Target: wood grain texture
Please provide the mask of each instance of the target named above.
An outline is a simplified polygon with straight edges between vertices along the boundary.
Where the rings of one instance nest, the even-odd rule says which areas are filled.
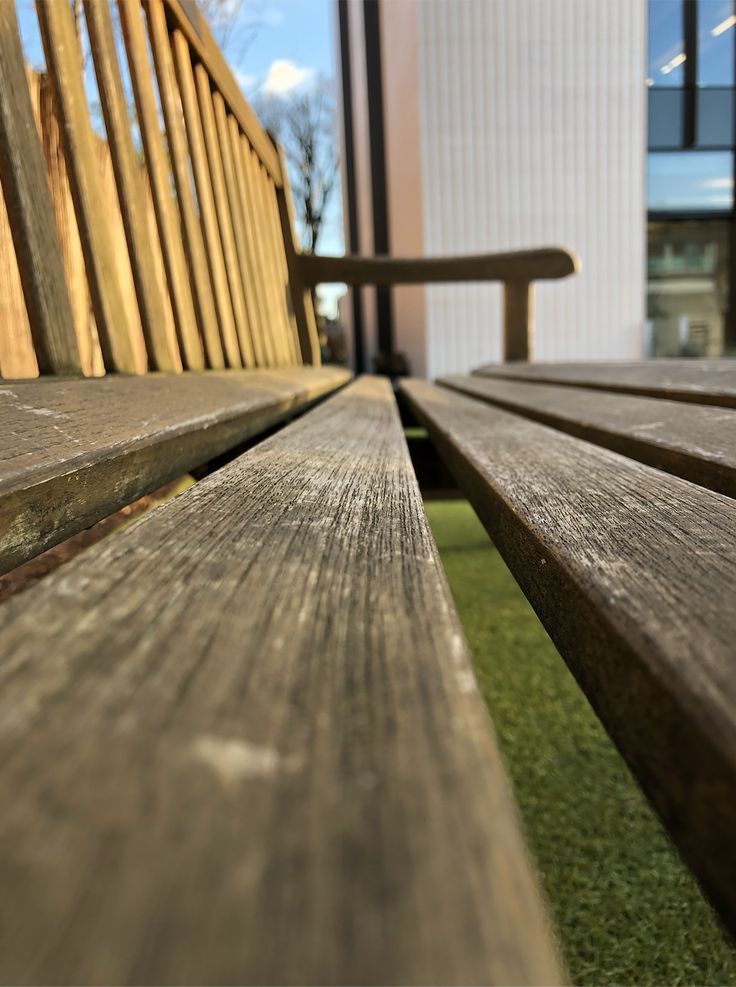
[[[214,372],[173,377],[155,375],[140,379],[105,378],[93,380],[28,382],[0,386],[0,432],[5,436],[0,463],[0,572],[7,570],[173,478],[218,455],[344,383],[351,375],[340,368],[325,368],[318,373],[311,371]]]
[[[311,293],[311,286],[325,279],[309,280],[310,262],[326,259],[301,254],[297,236],[293,200],[288,175],[288,167],[283,150],[276,145],[281,163],[283,183],[276,193],[288,274],[288,288],[291,305],[299,340],[302,362],[306,365],[320,366],[321,354]],[[344,278],[334,278],[340,281]]]
[[[736,498],[736,410],[684,404],[680,402],[626,395],[596,392],[581,389],[511,380],[456,375],[439,379],[440,384],[531,418],[727,495]]]
[[[39,117],[44,155],[67,284],[83,371],[85,375],[99,376],[105,373],[104,360],[92,309],[83,248],[75,211],[63,146],[60,121],[57,116],[52,84],[46,72],[39,79]]]
[[[246,210],[245,217],[246,234],[250,240],[254,270],[264,313],[264,341],[268,364],[277,365],[276,345],[270,328],[274,319],[282,317],[278,298],[273,295],[273,285],[269,283],[262,235],[260,226],[254,176],[256,157],[245,136],[239,133],[237,141],[238,149],[238,158],[242,166],[244,202]]]
[[[225,362],[217,314],[203,237],[191,182],[189,153],[162,0],[147,0],[145,6],[149,31],[149,36],[166,130],[170,160],[174,178],[187,260],[199,326],[202,332],[208,365],[214,369],[224,368]]]
[[[182,241],[183,232],[171,186],[171,167],[160,127],[152,74],[140,4],[118,0],[118,7],[143,147],[150,180],[153,203],[168,287],[182,359],[185,367],[191,370],[204,369],[204,351],[198,330],[193,298]]]
[[[303,255],[300,260],[300,271],[305,282],[311,285],[323,282],[344,282],[351,285],[428,283],[432,282],[527,281],[564,278],[580,270],[580,262],[576,255],[565,248],[549,247],[492,254],[448,257],[400,258],[382,256],[372,257],[336,257]]]
[[[270,177],[266,174],[265,169],[259,168],[262,176],[264,207],[266,215],[265,239],[270,247],[276,272],[276,286],[278,295],[279,310],[284,314],[280,324],[283,342],[289,363],[302,364],[302,358],[296,319],[293,307],[289,304],[291,297],[291,288],[288,264],[278,202],[280,192]],[[309,298],[305,300],[313,317],[316,316],[312,294],[310,290]],[[291,189],[287,186],[285,193],[293,201]]]
[[[479,368],[474,373],[483,376],[502,377],[642,395],[705,404],[736,407],[736,359],[657,359],[633,362],[585,363],[544,363],[512,366],[490,365]]]
[[[366,378],[123,532],[5,605],[0,642],[0,785],[4,839],[0,843],[0,978],[3,982],[305,984],[553,984],[561,981],[496,746],[423,510],[388,381]]]
[[[81,373],[81,361],[67,289],[43,154],[30,97],[14,2],[0,3],[0,180],[6,208],[38,366],[41,373]]]
[[[256,153],[252,150],[245,137],[241,137],[241,156],[246,180],[245,189],[249,198],[260,283],[264,291],[264,303],[268,318],[269,331],[267,337],[272,361],[276,366],[283,361],[283,332],[289,324],[289,314],[285,291],[285,282],[276,264],[269,228],[270,219],[265,210],[262,176]],[[274,232],[281,241],[281,221],[277,219],[277,228]],[[275,325],[279,331],[274,333]]]
[[[733,604],[736,581],[736,503],[731,499],[489,405],[419,381],[402,382],[401,389],[492,536],[498,548],[675,841],[729,927],[736,930],[736,726],[736,609]]]
[[[214,113],[212,93],[209,76],[200,62],[194,68],[195,85],[199,106],[202,129],[212,185],[216,218],[219,230],[236,327],[243,366],[252,367],[255,362],[249,318],[234,234],[232,218],[226,188],[226,180]]]
[[[229,123],[233,125],[237,134],[237,122],[233,116],[228,114],[225,102],[218,91],[211,96],[223,169],[228,203],[237,255],[237,267],[246,308],[255,365],[262,367],[267,365],[263,341],[263,329],[246,237],[242,197],[235,166]],[[236,136],[236,148],[240,144]]]
[[[237,367],[242,365],[235,319],[213,191],[212,178],[206,152],[201,116],[196,93],[191,55],[186,38],[176,29],[170,39],[182,108],[188,137],[191,166],[194,178],[207,258],[223,347],[229,367]]]
[[[37,0],[36,6],[43,47],[60,122],[70,184],[73,196],[98,334],[107,370],[135,374],[137,368],[131,342],[129,325],[118,279],[113,245],[108,228],[101,220],[106,215],[97,153],[89,113],[83,75],[83,57],[75,31],[70,5],[56,0]]]
[[[165,327],[165,312],[161,287],[157,280],[154,257],[147,220],[147,201],[139,162],[136,155],[116,47],[109,0],[83,0],[92,55],[125,233],[141,323],[146,343],[149,369],[167,372],[182,371],[179,352],[174,353]]]
[[[259,164],[257,157],[253,153],[252,158],[254,173],[254,188],[257,200],[260,219],[259,228],[266,261],[267,279],[274,289],[274,311],[273,332],[276,351],[280,363],[287,364],[294,362],[296,355],[289,344],[296,335],[297,322],[290,302],[299,285],[292,285],[285,260],[283,233],[279,211],[276,202],[276,191],[268,174]],[[290,190],[283,193],[290,197]],[[302,362],[300,353],[298,362]]]

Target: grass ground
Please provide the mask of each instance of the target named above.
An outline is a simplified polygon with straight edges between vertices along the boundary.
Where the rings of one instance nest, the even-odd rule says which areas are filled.
[[[627,770],[469,505],[463,501],[439,501],[426,504],[430,521],[474,658],[481,686],[493,717],[522,814],[528,840],[546,891],[571,976],[576,984],[699,985],[736,985],[736,954]]]

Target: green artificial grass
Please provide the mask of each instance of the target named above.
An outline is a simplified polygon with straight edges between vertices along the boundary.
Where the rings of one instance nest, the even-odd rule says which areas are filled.
[[[528,842],[540,873],[570,975],[576,984],[736,985],[736,953],[628,771],[469,505],[463,501],[434,501],[425,505],[473,656],[481,687],[494,721],[524,821]]]

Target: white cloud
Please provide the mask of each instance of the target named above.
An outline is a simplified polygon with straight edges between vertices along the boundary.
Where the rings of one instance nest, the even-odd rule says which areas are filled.
[[[256,86],[257,81],[257,77],[254,75],[241,70],[236,70],[235,73],[236,80],[241,88],[246,91],[251,90]]]
[[[734,188],[734,181],[733,177],[719,177],[705,180],[700,183],[701,187],[717,189],[721,188],[726,189]]]
[[[290,60],[279,59],[274,61],[269,68],[262,87],[266,93],[274,95],[282,95],[309,82],[314,74],[314,70],[302,67]]]

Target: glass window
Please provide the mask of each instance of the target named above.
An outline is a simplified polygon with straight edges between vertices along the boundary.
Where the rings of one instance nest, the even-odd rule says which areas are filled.
[[[684,140],[684,106],[685,90],[678,88],[652,87],[648,93],[648,141],[650,149],[673,149],[682,147]]]
[[[648,281],[647,286],[648,356],[720,356],[724,353],[725,322],[729,305],[729,220],[688,221],[651,222],[648,227]]]
[[[701,86],[734,86],[734,32],[736,28],[736,12],[734,8],[734,0],[699,0],[697,7],[698,54],[697,67],[697,83]]]
[[[697,127],[696,142],[699,147],[731,147],[734,143],[734,88],[705,88],[697,90],[697,102],[696,123]],[[668,89],[650,93],[650,97],[656,94],[658,96],[671,94]]]
[[[658,211],[697,210],[702,211],[725,211],[733,208],[733,153],[729,151],[707,152],[651,152],[648,156],[648,167],[647,200],[649,210]]]
[[[684,0],[649,0],[649,45],[647,86],[682,86],[684,82],[684,64],[685,60],[684,41]]]

